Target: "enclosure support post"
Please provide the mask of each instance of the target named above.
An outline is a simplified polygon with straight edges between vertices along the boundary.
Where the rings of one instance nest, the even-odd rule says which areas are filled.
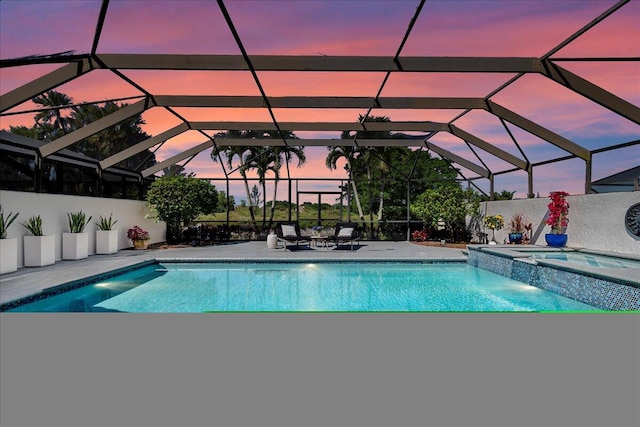
[[[586,165],[585,182],[585,194],[590,194],[591,192],[592,167],[592,162],[591,157],[587,160],[585,160]]]

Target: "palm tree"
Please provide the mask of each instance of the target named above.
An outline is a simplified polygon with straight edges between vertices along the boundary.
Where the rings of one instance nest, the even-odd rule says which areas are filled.
[[[256,231],[257,227],[252,199],[246,172],[248,170],[248,166],[245,162],[247,152],[251,150],[251,146],[225,146],[215,145],[211,153],[211,157],[214,162],[217,162],[220,154],[224,154],[227,160],[227,165],[229,168],[233,168],[233,161],[235,157],[238,157],[239,166],[238,170],[243,179],[246,193],[248,206],[252,222],[252,226]],[[215,137],[220,139],[231,138],[239,138],[243,131],[239,131],[230,130],[230,131],[217,133]]]
[[[267,146],[257,146],[255,147],[251,147],[245,154],[245,163],[249,169],[254,169],[257,173],[262,190],[263,199],[262,218],[262,230],[264,231],[266,223],[266,173],[271,170],[275,172],[273,168],[273,154],[271,149]]]
[[[298,160],[296,167],[300,168],[306,163],[306,157],[304,153],[304,147],[300,146],[276,146],[272,147],[273,152],[273,164],[272,169],[275,175],[273,195],[268,228],[271,228],[275,211],[277,191],[280,178],[280,170],[283,164],[283,159],[286,165],[295,156]],[[298,139],[291,131],[284,131],[289,136],[285,136],[285,138]]]
[[[298,159],[298,167],[302,166],[306,160],[303,147],[291,146],[267,146],[255,147],[249,146],[233,147],[218,146],[212,152],[212,160],[217,161],[218,154],[223,153],[227,158],[227,165],[232,168],[233,158],[237,156],[240,164],[239,171],[244,180],[248,203],[254,229],[257,229],[257,223],[254,212],[254,204],[251,197],[246,171],[250,169],[255,169],[260,181],[265,199],[265,204],[263,214],[263,226],[266,230],[266,174],[270,171],[274,173],[274,189],[268,228],[272,225],[275,211],[277,190],[282,165],[286,163],[295,155]],[[288,139],[299,139],[292,131],[284,130],[279,131],[275,130],[231,130],[218,133],[215,137],[220,139],[231,138],[256,139],[269,138],[275,141],[281,138]]]
[[[329,146],[329,153],[325,161],[325,165],[331,170],[337,169],[337,161],[342,158],[344,158],[346,162],[345,167],[349,174],[349,180],[352,185],[355,200],[360,220],[364,222],[364,216],[360,202],[356,182],[352,180],[352,165],[353,159],[357,158],[360,151],[359,147],[347,146]],[[342,139],[349,139],[348,132],[342,132]]]
[[[72,103],[72,99],[65,94],[52,90],[33,98],[32,101],[38,104],[45,108],[34,116],[37,126],[44,126],[48,124],[52,126],[47,132],[52,140],[63,135],[69,133],[68,118],[62,116],[61,111],[64,107],[68,108]]]

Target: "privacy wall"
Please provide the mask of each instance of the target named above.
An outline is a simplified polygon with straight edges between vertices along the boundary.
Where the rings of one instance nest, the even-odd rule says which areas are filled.
[[[633,205],[640,202],[640,192],[630,192],[578,195],[566,197],[570,205],[569,214],[569,224],[567,230],[568,240],[567,247],[584,248],[640,255],[640,237],[634,235],[625,228],[625,215],[628,209]],[[532,244],[545,245],[544,235],[550,232],[550,227],[546,225],[548,197],[541,198],[487,202],[481,204],[481,212],[483,216],[501,214],[504,218],[506,227],[494,234],[498,243],[508,242],[508,223],[513,214],[519,212],[524,213],[529,222],[533,222]],[[491,230],[486,230],[491,239]]]
[[[62,233],[69,232],[67,213],[76,212],[81,210],[88,216],[93,217],[85,229],[89,236],[89,255],[96,254],[95,241],[95,234],[96,226],[99,216],[107,217],[113,212],[113,219],[118,221],[113,228],[119,230],[118,243],[119,250],[132,247],[131,241],[127,239],[127,230],[134,225],[139,225],[150,233],[152,243],[165,241],[166,231],[166,226],[164,222],[155,222],[151,219],[145,219],[146,215],[150,213],[145,201],[112,199],[54,194],[47,194],[26,192],[0,191],[0,204],[6,216],[10,212],[19,213],[18,217],[10,227],[7,234],[7,238],[18,238],[18,267],[24,266],[22,237],[30,233],[20,224],[27,221],[31,216],[40,215],[43,223],[43,234],[56,236],[56,261],[62,260]]]

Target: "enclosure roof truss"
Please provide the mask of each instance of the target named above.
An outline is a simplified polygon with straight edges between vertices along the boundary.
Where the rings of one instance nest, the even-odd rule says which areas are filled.
[[[108,70],[141,91],[141,99],[103,118],[37,148],[42,157],[51,156],[86,138],[125,120],[154,108],[165,109],[182,122],[152,137],[99,162],[99,168],[104,169],[188,131],[200,131],[205,139],[192,147],[140,172],[146,177],[217,145],[224,146],[321,146],[424,147],[486,179],[502,171],[492,171],[486,165],[485,156],[493,156],[518,170],[531,174],[532,165],[521,150],[519,154],[513,154],[498,147],[497,143],[475,135],[456,123],[469,112],[481,110],[490,114],[499,122],[508,123],[560,149],[562,153],[550,162],[572,158],[582,159],[586,163],[585,192],[589,192],[592,155],[595,151],[587,148],[496,102],[494,98],[525,75],[532,74],[544,77],[555,84],[607,109],[640,126],[640,108],[560,65],[575,58],[554,57],[555,53],[610,16],[626,6],[628,0],[618,2],[540,57],[460,56],[402,56],[401,52],[425,3],[420,2],[395,56],[269,55],[251,55],[246,52],[241,35],[237,32],[222,0],[217,2],[242,54],[195,54],[99,53],[98,49],[109,1],[103,0],[90,53],[77,55],[68,53],[0,60],[0,68],[42,64],[60,63],[61,67],[0,96],[0,114],[14,114],[11,110],[36,96],[97,70]],[[269,96],[263,91],[258,72],[387,73],[376,95],[368,96]],[[253,96],[197,95],[172,95],[165,93],[152,93],[127,72],[132,70],[215,71],[251,72],[260,95]],[[407,74],[435,73],[504,74],[504,82],[480,97],[380,96],[388,76]],[[311,122],[277,121],[271,109],[358,109],[375,116],[378,110],[425,110],[425,118],[429,118],[428,110],[458,109],[464,112],[447,122],[420,121],[360,122],[315,121]],[[221,139],[206,135],[206,131],[238,130],[355,132],[354,139],[265,139]],[[189,121],[177,113],[176,108],[209,108],[268,109],[272,121]],[[478,162],[473,161],[440,146],[429,139],[441,132],[449,133],[462,140]],[[358,134],[365,131],[406,132],[421,132],[425,135],[379,139],[359,138]],[[592,58],[613,68],[617,62],[638,61],[638,58]],[[637,145],[637,140],[624,146]],[[5,138],[4,143],[11,143],[10,138]]]

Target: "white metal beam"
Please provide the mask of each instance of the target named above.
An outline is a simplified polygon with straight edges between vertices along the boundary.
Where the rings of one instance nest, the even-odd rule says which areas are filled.
[[[85,59],[81,62],[68,64],[28,83],[13,90],[0,97],[0,112],[3,112],[32,98],[50,90],[90,71],[93,69],[89,61]]]
[[[145,177],[149,176],[184,159],[195,155],[213,146],[214,145],[213,141],[207,141],[182,152],[173,156],[146,169],[141,172],[142,176]]]
[[[39,149],[42,156],[45,157],[84,139],[120,122],[143,112],[146,108],[147,100],[143,99],[135,103],[122,108],[98,120],[50,142]]]
[[[589,150],[543,127],[492,101],[487,100],[487,110],[492,113],[536,136],[564,150],[585,160],[589,160],[591,157]]]
[[[101,168],[105,169],[139,153],[147,149],[165,141],[190,129],[187,124],[183,123],[153,137],[134,145],[111,156],[101,161],[100,164]]]
[[[480,73],[484,72],[503,73],[516,73],[539,72],[539,61],[532,57],[421,57],[401,56],[396,60],[391,56],[330,56],[250,55],[251,63],[256,71],[320,71],[383,72],[399,71],[398,63],[403,71],[420,72],[465,72]],[[97,58],[109,68],[126,69],[187,70],[249,71],[249,67],[242,55],[142,54],[99,54]]]
[[[450,160],[455,163],[459,164],[464,167],[472,171],[485,178],[489,178],[490,172],[484,168],[472,162],[445,149],[440,147],[429,141],[425,141],[424,143],[428,149],[436,153],[442,157]]]

